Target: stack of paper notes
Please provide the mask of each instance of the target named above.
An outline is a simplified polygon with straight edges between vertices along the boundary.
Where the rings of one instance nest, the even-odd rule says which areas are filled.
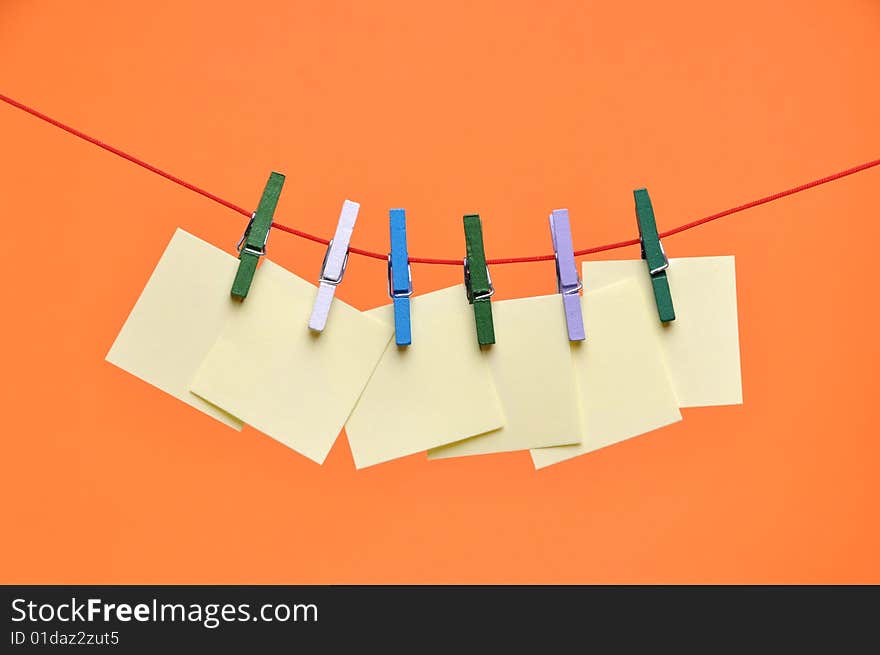
[[[244,303],[229,297],[238,259],[182,230],[177,230],[108,354],[110,362],[235,429],[247,424],[318,463],[322,464],[344,426],[357,469],[424,452],[432,459],[528,450],[536,468],[542,468],[681,421],[680,408],[742,403],[734,260],[731,256],[671,259],[667,273],[675,304],[675,322],[659,322],[645,263],[641,260],[584,262],[584,293],[581,300],[587,339],[569,343],[559,294],[492,302],[496,344],[481,348],[475,339],[473,312],[462,285],[412,297],[413,345],[396,346],[391,305],[363,312],[335,299],[324,332],[309,331],[307,324],[317,287],[270,261],[263,262]]]

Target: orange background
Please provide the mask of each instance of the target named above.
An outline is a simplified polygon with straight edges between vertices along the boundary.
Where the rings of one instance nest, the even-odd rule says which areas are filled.
[[[0,211],[4,225],[3,415],[1,582],[12,583],[880,582],[880,443],[877,425],[878,169],[667,239],[670,256],[736,254],[745,405],[687,410],[679,424],[537,473],[525,453],[427,463],[422,454],[356,473],[342,437],[322,468],[249,427],[240,435],[105,362],[103,358],[177,225],[231,251],[244,226],[244,218],[11,108],[0,104]],[[0,90],[247,207],[255,206],[270,169],[288,174],[277,217],[286,224],[329,237],[346,196],[363,204],[353,244],[386,251],[388,207],[406,207],[412,255],[451,257],[463,255],[462,213],[482,214],[489,257],[551,252],[547,213],[568,206],[577,248],[635,236],[631,189],[648,185],[662,229],[879,156],[880,3],[875,0],[711,3],[593,2],[492,3],[334,2],[48,2],[4,0],[0,9]],[[384,264],[354,256],[339,296],[363,309],[386,302]],[[494,267],[499,298],[554,292],[552,263]],[[311,280],[317,275],[324,248],[276,231],[268,242],[272,259]],[[422,293],[462,281],[460,268],[414,265],[415,288]],[[637,258],[637,247],[605,255]]]

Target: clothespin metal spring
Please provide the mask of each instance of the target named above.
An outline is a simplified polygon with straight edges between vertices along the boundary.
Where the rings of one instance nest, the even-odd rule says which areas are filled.
[[[661,240],[658,240],[660,252],[663,259],[663,263],[657,267],[651,268],[649,266],[649,274],[653,276],[669,268],[669,261],[665,252],[665,248]],[[647,258],[644,247],[643,241],[641,244],[641,258],[647,260]],[[642,239],[641,228],[639,231],[640,236],[640,240]]]
[[[393,299],[396,298],[408,298],[413,295],[412,274],[411,264],[407,264],[408,274],[408,288],[404,291],[394,291],[392,280],[393,276],[392,259],[390,252],[387,259],[387,288],[389,297]]]
[[[486,268],[486,273],[488,280],[488,291],[475,294],[472,292],[470,268],[469,262],[467,257],[463,258],[464,282],[466,289],[468,301],[472,304],[476,301],[486,300],[494,296],[495,292],[494,286],[492,282],[491,275],[488,266]]]
[[[334,286],[340,284],[346,271],[349,258],[349,250],[346,250],[344,256],[339,276],[335,278],[327,276],[325,272],[329,256],[331,252],[333,244],[333,240],[331,239],[327,247],[322,264],[319,277],[319,281]]]
[[[257,249],[246,243],[256,217],[256,212],[253,212],[249,221],[242,235],[236,245],[236,251],[240,253],[243,251],[259,257],[265,256],[267,252],[268,231],[263,241],[261,248]]]
[[[557,292],[564,295],[578,295],[583,288],[583,284],[579,277],[576,285],[572,285],[566,286],[562,284],[560,271],[558,254],[554,254],[554,259],[556,268],[557,286]]]

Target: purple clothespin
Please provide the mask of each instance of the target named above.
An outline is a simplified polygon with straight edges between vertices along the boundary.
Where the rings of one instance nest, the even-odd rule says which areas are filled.
[[[553,210],[549,218],[552,238],[555,255],[557,282],[557,288],[562,297],[566,318],[569,341],[585,341],[585,331],[579,294],[583,286],[578,275],[575,261],[568,213],[567,209]]]

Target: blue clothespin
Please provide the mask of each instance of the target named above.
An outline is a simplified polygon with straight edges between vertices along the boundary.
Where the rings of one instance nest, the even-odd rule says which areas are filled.
[[[393,301],[394,313],[396,342],[397,346],[407,346],[411,344],[410,297],[413,293],[411,271],[408,259],[406,236],[406,221],[404,209],[390,209],[390,231],[391,251],[388,256],[388,292]]]

